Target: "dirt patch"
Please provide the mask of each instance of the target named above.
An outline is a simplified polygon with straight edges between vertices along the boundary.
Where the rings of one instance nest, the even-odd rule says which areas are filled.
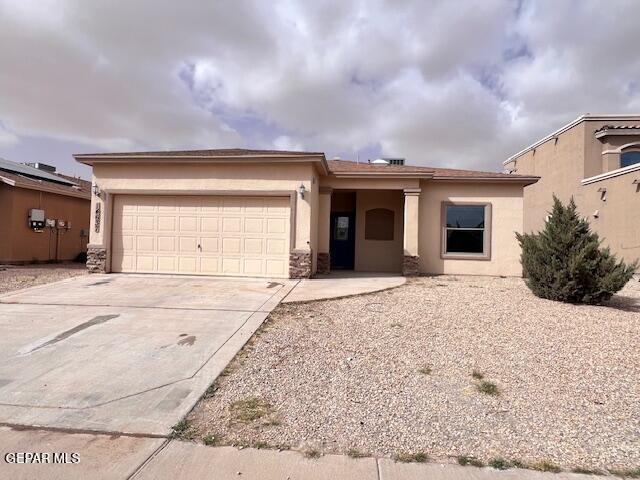
[[[57,281],[64,279],[87,274],[87,270],[85,264],[77,264],[72,264],[32,265],[22,266],[0,265],[0,294]]]
[[[303,450],[309,446],[328,453],[366,452],[373,455],[388,456],[423,454],[435,458],[467,456],[486,463],[498,457],[515,464],[545,462],[565,468],[636,468],[640,463],[640,348],[640,285],[635,279],[606,306],[577,306],[543,300],[533,296],[519,278],[440,277],[419,279],[393,290],[350,298],[279,306],[256,337],[244,348],[189,417],[198,439],[211,434],[222,443],[288,445]],[[268,424],[263,421],[231,422],[231,405],[245,398],[259,398],[268,404],[279,421]]]

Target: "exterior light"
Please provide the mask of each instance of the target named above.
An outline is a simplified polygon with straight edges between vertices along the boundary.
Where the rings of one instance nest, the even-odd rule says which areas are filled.
[[[306,187],[303,185],[305,184],[301,184],[298,189],[298,193],[299,193],[301,198],[304,198],[304,195],[306,191]]]
[[[100,191],[99,186],[97,184],[93,184],[92,187],[92,191],[94,195],[99,197],[101,192]]]

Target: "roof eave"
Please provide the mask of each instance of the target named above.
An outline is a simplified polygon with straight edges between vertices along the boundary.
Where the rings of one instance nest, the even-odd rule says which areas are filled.
[[[245,163],[285,163],[297,162],[304,163],[308,162],[312,163],[315,162],[320,163],[323,174],[327,175],[329,171],[327,162],[324,154],[312,155],[303,155],[283,154],[275,155],[271,154],[257,155],[237,155],[233,156],[209,155],[118,155],[93,154],[73,154],[75,161],[91,166],[95,164],[118,163],[153,162],[172,163],[203,163],[207,162],[230,163],[235,163],[239,160]]]
[[[435,176],[432,180],[450,182],[485,183],[507,183],[527,185],[536,183],[541,177],[534,176],[504,177],[470,177],[448,176]]]
[[[526,147],[508,158],[501,164],[506,165],[512,162],[529,151],[534,149],[586,120],[597,121],[614,120],[618,120],[622,121],[627,120],[633,120],[640,117],[640,113],[636,114],[585,114],[580,116],[548,135]]]

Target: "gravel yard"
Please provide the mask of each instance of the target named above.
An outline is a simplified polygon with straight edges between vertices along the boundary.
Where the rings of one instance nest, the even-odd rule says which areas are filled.
[[[582,306],[562,304],[535,298],[520,279],[442,276],[421,278],[389,291],[336,300],[279,306],[188,418],[191,437],[213,442],[317,450],[325,452],[388,456],[423,452],[436,459],[472,456],[485,461],[498,457],[530,463],[546,460],[564,468],[634,468],[640,466],[640,287],[636,278],[606,306]]]
[[[73,263],[71,264],[45,264],[19,266],[13,265],[0,265],[0,294],[15,290],[31,287],[37,285],[53,282],[67,278],[87,274],[86,265],[79,263]]]

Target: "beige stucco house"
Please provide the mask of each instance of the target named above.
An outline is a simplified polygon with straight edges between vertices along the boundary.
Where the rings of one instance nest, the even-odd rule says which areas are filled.
[[[588,114],[580,117],[514,155],[504,162],[505,168],[514,173],[539,176],[541,180],[524,188],[524,231],[529,232],[541,230],[551,208],[553,194],[566,203],[573,197],[581,214],[587,218],[591,226],[618,257],[631,261],[640,258],[640,115],[596,115]]]
[[[534,176],[411,166],[382,160],[363,163],[340,160],[326,160],[324,153],[228,149],[218,150],[75,155],[76,160],[93,167],[93,187],[88,265],[91,271],[169,273],[302,278],[336,269],[352,269],[357,271],[444,274],[522,275],[515,233],[523,229],[523,187],[535,183]]]

